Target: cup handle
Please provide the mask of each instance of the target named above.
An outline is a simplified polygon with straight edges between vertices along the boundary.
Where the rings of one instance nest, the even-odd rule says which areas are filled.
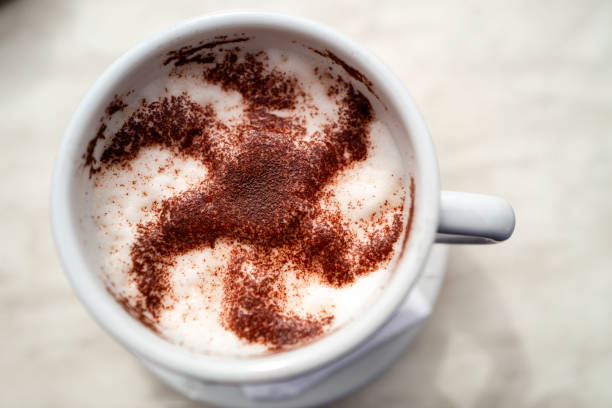
[[[436,243],[471,244],[481,244],[501,242],[507,239],[512,235],[515,225],[515,217],[513,209],[507,201],[498,197],[469,193],[450,191],[441,191],[440,212],[438,231],[436,238]]]

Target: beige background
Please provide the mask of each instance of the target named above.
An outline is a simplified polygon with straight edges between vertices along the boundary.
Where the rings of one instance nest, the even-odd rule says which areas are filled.
[[[612,247],[612,2],[552,1],[336,2],[308,0],[292,6],[288,1],[265,1],[265,8],[307,16],[336,27],[365,44],[397,73],[413,94],[428,123],[438,151],[444,188],[503,195],[514,204],[518,220],[515,236],[508,242],[498,246],[453,248],[447,281],[434,314],[415,344],[383,378],[333,407],[612,407]],[[158,381],[93,321],[77,301],[61,271],[53,246],[48,219],[49,183],[55,152],[70,116],[88,87],[114,59],[138,42],[182,19],[222,8],[251,7],[255,4],[232,1],[0,1],[0,320],[0,407],[128,406],[133,407],[195,407]]]

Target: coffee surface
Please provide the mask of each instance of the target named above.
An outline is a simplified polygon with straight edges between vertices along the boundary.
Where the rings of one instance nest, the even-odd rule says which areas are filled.
[[[228,40],[217,41],[171,52],[165,62],[173,68],[169,75],[127,95],[118,96],[110,103],[98,131],[84,155],[84,163],[94,184],[92,212],[104,260],[102,269],[110,291],[131,314],[168,339],[199,351],[228,354],[257,354],[300,346],[353,319],[380,293],[391,272],[391,262],[405,230],[407,207],[403,166],[386,125],[379,121],[370,100],[342,73],[346,68],[330,59],[307,59],[301,54],[278,50],[250,50]]]

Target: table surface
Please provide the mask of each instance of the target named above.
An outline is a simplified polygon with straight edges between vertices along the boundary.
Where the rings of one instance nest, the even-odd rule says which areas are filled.
[[[389,65],[411,91],[426,118],[438,152],[443,188],[500,195],[512,202],[518,221],[513,239],[501,245],[453,247],[447,279],[433,315],[416,342],[387,374],[365,389],[332,406],[337,407],[607,407],[612,406],[612,260],[611,248],[612,208],[612,3],[604,1],[548,1],[334,2],[311,0],[296,4],[282,1],[257,1],[257,7],[310,17],[338,28],[364,44]],[[253,7],[248,1],[53,1],[1,0],[0,5],[0,321],[0,406],[47,407],[71,406],[196,407],[158,381],[91,319],[72,292],[55,255],[49,224],[48,201],[53,160],[65,126],[88,87],[114,59],[145,38],[183,19],[223,8]]]

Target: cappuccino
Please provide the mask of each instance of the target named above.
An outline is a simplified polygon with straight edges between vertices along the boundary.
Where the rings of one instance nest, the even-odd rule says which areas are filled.
[[[108,106],[98,130],[84,155],[84,164],[93,185],[90,200],[101,262],[100,272],[111,294],[136,318],[168,340],[198,352],[220,355],[256,356],[302,346],[354,320],[382,294],[410,229],[413,187],[391,133],[379,111],[385,108],[371,91],[369,81],[329,51],[308,49],[295,44],[294,49],[264,49],[252,47],[248,37],[222,38],[177,50],[166,55],[167,74],[150,81],[146,86],[116,97]]]

